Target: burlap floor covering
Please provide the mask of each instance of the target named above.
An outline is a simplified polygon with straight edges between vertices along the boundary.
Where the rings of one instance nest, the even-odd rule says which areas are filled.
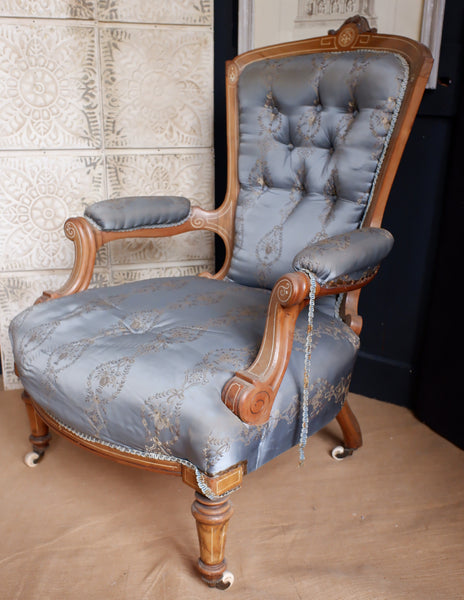
[[[453,600],[464,599],[464,453],[417,421],[407,409],[354,395],[350,399],[364,431],[364,447],[353,457],[342,462],[332,461],[328,452],[340,439],[336,422],[309,440],[306,464],[299,469],[297,450],[291,451],[246,477],[244,487],[232,496],[235,512],[231,522],[227,545],[228,564],[236,579],[234,586],[225,592],[205,587],[193,569],[198,552],[194,520],[189,511],[194,493],[178,479],[118,465],[93,455],[56,436],[42,464],[31,470],[21,460],[29,447],[27,418],[18,391],[0,392],[1,459],[0,600],[169,600],[174,599],[275,600]]]

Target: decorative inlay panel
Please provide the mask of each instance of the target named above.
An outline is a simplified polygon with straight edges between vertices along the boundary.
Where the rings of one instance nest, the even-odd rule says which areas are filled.
[[[0,194],[2,205],[0,213],[0,271],[9,271],[35,269],[68,268],[72,266],[74,253],[72,243],[64,238],[63,227],[65,220],[71,216],[82,214],[85,205],[104,199],[103,180],[103,161],[101,157],[55,156],[4,157],[0,156]]]
[[[105,144],[107,148],[200,147],[210,147],[212,143],[212,38],[209,31],[174,29],[118,29],[102,29],[101,34],[103,73],[103,99]]]
[[[298,7],[298,19],[319,18],[325,19],[330,18],[340,19],[338,18],[347,18],[358,14],[362,14],[366,16],[373,16],[374,6],[373,0],[345,0],[341,2],[340,0],[299,0]]]
[[[12,149],[99,148],[101,144],[99,105],[97,91],[95,30],[90,27],[57,27],[38,25],[14,25],[2,24],[0,29],[0,146],[3,150]]]
[[[149,23],[189,24],[196,25],[212,25],[212,0],[98,0],[98,15],[101,20]]]

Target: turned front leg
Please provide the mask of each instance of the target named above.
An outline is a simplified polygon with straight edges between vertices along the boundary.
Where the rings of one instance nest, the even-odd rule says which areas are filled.
[[[25,404],[30,425],[31,433],[29,440],[32,444],[33,449],[38,455],[36,462],[42,457],[49,444],[50,438],[49,427],[41,418],[37,413],[32,403],[31,398],[27,392],[23,390],[22,398]]]
[[[226,567],[226,562],[224,557],[226,536],[229,521],[233,513],[232,507],[228,498],[215,500],[211,500],[196,491],[194,501],[192,505],[192,513],[196,520],[200,549],[200,556],[197,567],[203,579],[212,587],[221,587]]]

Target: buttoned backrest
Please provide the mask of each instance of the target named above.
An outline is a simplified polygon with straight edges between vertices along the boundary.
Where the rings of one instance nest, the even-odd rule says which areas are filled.
[[[359,228],[370,201],[401,105],[408,80],[408,64],[401,54],[374,50],[354,50],[343,52],[319,53],[254,61],[244,67],[238,82],[238,176],[239,188],[235,219],[235,237],[229,277],[242,284],[270,288],[281,275],[290,271],[294,256],[309,243]]]

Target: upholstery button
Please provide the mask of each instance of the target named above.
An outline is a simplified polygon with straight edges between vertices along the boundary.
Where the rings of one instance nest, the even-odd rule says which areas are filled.
[[[294,145],[291,143],[288,144],[288,149],[291,150],[293,150],[294,149]]]
[[[357,116],[359,111],[357,106],[354,102],[350,102],[348,106],[348,112],[352,114],[353,117]]]

